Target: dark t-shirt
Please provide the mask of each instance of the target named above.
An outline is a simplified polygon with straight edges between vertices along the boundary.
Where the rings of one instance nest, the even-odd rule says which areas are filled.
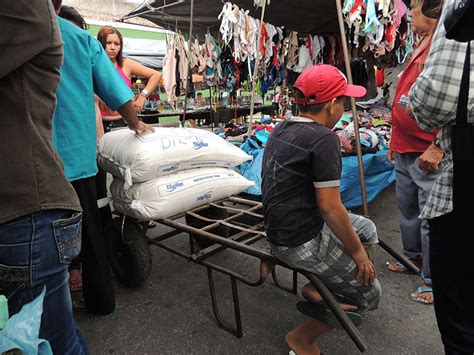
[[[262,189],[265,226],[268,240],[274,244],[292,247],[301,245],[315,237],[320,231],[324,223],[317,204],[315,193],[315,188],[333,187],[340,185],[341,167],[341,155],[339,139],[331,130],[309,119],[300,117],[278,124],[272,133],[265,148],[262,166]]]

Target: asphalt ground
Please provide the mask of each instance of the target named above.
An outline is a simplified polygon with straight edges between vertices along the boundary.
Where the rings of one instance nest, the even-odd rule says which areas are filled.
[[[114,313],[108,316],[96,316],[85,313],[76,313],[76,318],[85,335],[92,354],[288,354],[288,348],[284,340],[286,333],[307,318],[296,310],[296,303],[302,296],[290,294],[275,287],[270,277],[261,287],[250,287],[238,282],[243,329],[243,338],[237,338],[217,326],[213,315],[206,269],[155,246],[151,246],[153,260],[152,273],[143,286],[137,289],[129,289],[114,281],[118,306]],[[379,309],[363,316],[363,322],[359,329],[370,347],[364,354],[443,354],[442,346],[437,327],[433,307],[415,303],[409,299],[408,294],[420,285],[420,278],[415,275],[397,274],[386,270],[386,262],[392,258],[379,247],[376,257],[377,274],[384,291]],[[378,227],[379,236],[394,247],[401,249],[401,244],[394,185],[390,185],[369,206],[369,215]],[[358,349],[343,330],[335,330],[319,338],[318,343],[325,354],[358,354]],[[258,263],[256,259],[233,251],[226,251],[212,257],[212,261],[234,268],[254,279],[258,276]],[[215,280],[220,309],[227,322],[233,322],[230,281],[228,276],[216,274]],[[188,238],[183,234],[170,244],[188,251]],[[292,279],[290,272],[279,269],[279,276],[282,282],[289,286]],[[151,236],[156,235],[166,227],[158,226],[147,233]],[[306,283],[301,276],[298,281],[300,287]],[[265,248],[263,241],[259,246]]]

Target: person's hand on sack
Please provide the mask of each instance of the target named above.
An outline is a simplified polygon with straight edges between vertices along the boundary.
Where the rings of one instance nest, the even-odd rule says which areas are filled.
[[[129,128],[137,133],[147,132],[153,132],[155,131],[154,127],[141,121],[137,121],[139,122],[136,125],[132,126],[129,125]]]

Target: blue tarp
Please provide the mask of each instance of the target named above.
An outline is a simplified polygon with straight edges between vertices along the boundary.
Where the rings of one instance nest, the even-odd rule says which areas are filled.
[[[395,181],[395,174],[394,165],[388,162],[386,149],[373,154],[367,154],[363,155],[363,159],[365,176],[367,199],[369,203],[384,189]],[[362,203],[357,156],[342,157],[341,195],[342,201],[346,208],[354,208],[362,205]],[[264,149],[260,147],[255,141],[249,139],[240,147],[246,152],[253,157],[253,160],[242,164],[240,168],[240,173],[249,180],[254,181],[256,185],[246,190],[245,193],[259,196],[261,193],[261,168]]]
[[[369,203],[384,189],[395,181],[395,170],[394,165],[387,161],[387,151],[383,150],[373,154],[366,154],[362,156],[363,160],[367,199]],[[352,208],[362,206],[362,201],[357,156],[342,157],[342,159],[341,194],[342,201],[346,208]]]

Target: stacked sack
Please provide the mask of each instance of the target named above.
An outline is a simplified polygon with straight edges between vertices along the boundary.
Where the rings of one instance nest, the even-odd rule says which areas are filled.
[[[201,129],[181,128],[159,128],[152,133],[137,134],[127,129],[114,131],[104,135],[99,144],[99,165],[114,176],[110,189],[114,209],[123,214],[142,220],[152,220],[169,217],[204,204],[240,193],[255,184],[229,168],[239,165],[252,158],[240,149],[212,133]]]

